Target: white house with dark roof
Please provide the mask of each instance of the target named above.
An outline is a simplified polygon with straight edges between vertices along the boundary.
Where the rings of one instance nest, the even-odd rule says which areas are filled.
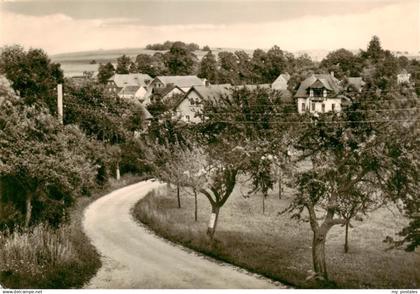
[[[296,93],[298,112],[303,113],[307,112],[314,113],[323,113],[333,111],[340,112],[342,108],[343,100],[347,100],[346,96],[341,95],[342,89],[340,85],[340,81],[333,76],[333,74],[314,74],[302,81]]]
[[[174,108],[174,117],[188,123],[196,123],[201,122],[202,118],[198,116],[202,109],[202,101],[213,99],[218,99],[224,95],[230,95],[232,87],[230,84],[219,84],[217,85],[204,85],[194,86],[185,94],[184,98],[179,101]]]
[[[105,90],[107,93],[116,95],[122,98],[139,100],[143,99],[147,91],[147,87],[153,79],[149,75],[145,74],[137,73],[131,73],[129,74],[116,74],[109,79],[106,86]]]

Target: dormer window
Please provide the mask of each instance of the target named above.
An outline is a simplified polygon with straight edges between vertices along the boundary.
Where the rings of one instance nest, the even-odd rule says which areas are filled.
[[[309,94],[310,97],[313,97],[314,96],[314,92],[313,89],[310,89]]]

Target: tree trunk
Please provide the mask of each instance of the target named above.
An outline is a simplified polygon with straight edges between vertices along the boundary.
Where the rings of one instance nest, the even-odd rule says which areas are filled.
[[[27,228],[29,227],[32,215],[32,200],[33,196],[32,193],[28,193],[26,200],[26,207],[25,224],[25,228]]]
[[[279,170],[278,185],[278,198],[281,199],[282,195],[282,172],[280,167]]]
[[[325,253],[326,233],[316,232],[314,232],[312,248],[313,265],[315,273],[317,274],[318,278],[322,278],[328,281],[328,277],[326,265]]]
[[[265,213],[265,198],[266,196],[263,192],[262,197],[262,212],[264,216]]]
[[[198,210],[197,197],[197,193],[194,189],[194,202],[195,208],[194,213],[195,221],[198,221]]]
[[[180,186],[178,182],[177,185],[177,194],[178,208],[181,208],[180,192]]]
[[[211,239],[213,239],[216,229],[220,208],[216,206],[212,206],[212,211],[209,223],[208,225],[207,234]]]
[[[347,253],[348,253],[349,248],[348,245],[348,233],[349,225],[349,221],[347,221],[345,225],[345,237],[344,252]]]

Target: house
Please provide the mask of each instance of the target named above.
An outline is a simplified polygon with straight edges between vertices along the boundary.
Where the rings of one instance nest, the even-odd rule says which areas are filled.
[[[290,80],[290,75],[287,73],[283,74],[280,74],[278,78],[271,84],[271,88],[275,90],[287,90],[288,84],[289,78]]]
[[[397,75],[397,83],[400,84],[406,83],[410,83],[411,74],[406,71],[408,70],[404,69]]]
[[[205,82],[196,76],[192,75],[188,76],[158,76],[153,79],[148,88],[151,89],[157,89],[164,88],[171,84],[175,86],[177,86],[181,89],[186,93],[187,92],[194,86],[200,86],[205,85]]]
[[[175,97],[176,96],[185,95],[186,92],[184,91],[179,87],[175,85],[171,84],[170,84],[163,88],[155,88],[153,89],[145,95],[144,104],[145,105],[147,105],[154,101],[152,100],[157,97],[164,103],[170,102],[171,98]]]
[[[111,94],[117,95],[121,98],[139,100],[143,99],[147,91],[147,87],[153,79],[149,75],[145,74],[135,73],[131,73],[129,74],[116,74],[109,79],[106,86],[105,91]]]
[[[314,113],[321,113],[333,111],[340,113],[343,103],[348,99],[341,94],[342,90],[339,80],[335,78],[333,74],[314,74],[302,81],[296,93],[298,112],[303,113],[307,112]]]
[[[190,123],[188,122],[196,123],[201,121],[201,119],[198,115],[202,108],[201,103],[203,100],[218,99],[224,95],[230,95],[232,87],[230,84],[220,84],[216,85],[204,85],[194,86],[185,94],[184,98],[177,102],[174,108],[174,117],[179,119],[185,122]]]

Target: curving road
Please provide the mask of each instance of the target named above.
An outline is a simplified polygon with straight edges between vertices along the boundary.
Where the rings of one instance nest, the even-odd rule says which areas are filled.
[[[173,245],[155,236],[135,222],[130,211],[137,201],[146,195],[149,191],[160,186],[159,182],[145,181],[115,191],[93,202],[85,211],[83,226],[86,233],[101,255],[102,267],[85,288],[113,288],[117,289],[128,288],[144,289],[157,288],[173,289],[178,288],[267,288],[284,288],[281,284],[272,282],[229,265],[217,263]]]

